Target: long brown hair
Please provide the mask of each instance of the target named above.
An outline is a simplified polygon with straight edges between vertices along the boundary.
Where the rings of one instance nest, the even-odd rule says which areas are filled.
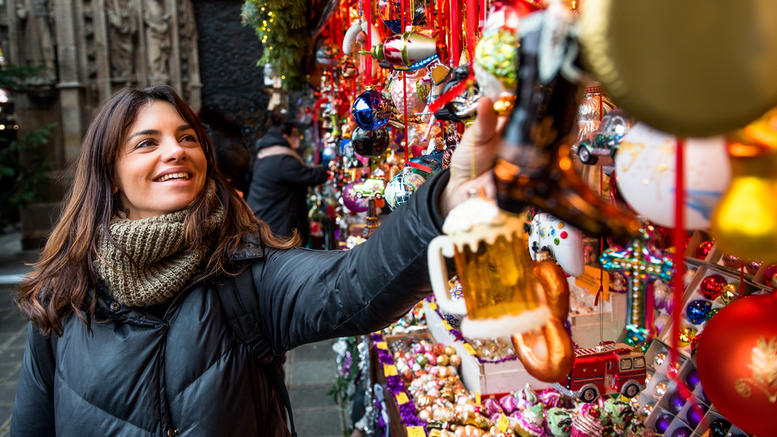
[[[108,234],[109,223],[120,204],[118,197],[111,192],[116,180],[115,164],[122,146],[141,108],[154,101],[165,101],[174,105],[181,117],[193,127],[207,160],[207,177],[215,181],[218,197],[225,210],[224,222],[219,234],[216,247],[211,249],[204,273],[207,277],[229,272],[229,255],[238,247],[243,235],[256,234],[264,246],[279,248],[290,248],[296,243],[296,239],[284,240],[273,236],[268,225],[258,220],[216,167],[213,148],[202,123],[170,86],[157,86],[141,90],[125,88],[112,96],[101,109],[90,125],[84,137],[72,185],[67,195],[61,216],[46,244],[33,272],[26,277],[17,294],[17,304],[30,320],[39,327],[42,333],[62,333],[62,319],[73,312],[86,323],[82,310],[93,316],[96,305],[95,293],[89,291],[98,284],[94,266],[100,233]],[[210,212],[203,191],[190,206],[185,226],[187,243],[195,247],[205,244],[201,225]]]

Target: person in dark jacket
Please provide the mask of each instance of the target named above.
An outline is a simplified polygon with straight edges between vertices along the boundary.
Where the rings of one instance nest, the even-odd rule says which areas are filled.
[[[426,269],[426,245],[440,233],[442,218],[474,188],[493,189],[490,172],[498,142],[491,102],[484,98],[478,121],[465,135],[454,156],[451,169],[426,182],[407,203],[390,214],[368,241],[350,251],[316,251],[293,247],[293,242],[275,237],[267,225],[256,218],[215,167],[213,148],[199,120],[169,86],[141,90],[127,89],[118,92],[101,109],[85,135],[73,182],[60,217],[34,270],[20,287],[16,301],[30,322],[11,423],[11,436],[287,436],[289,432],[282,409],[266,374],[258,369],[252,349],[237,339],[221,304],[230,276],[250,269],[253,286],[234,289],[242,299],[257,301],[256,329],[261,329],[275,356],[302,344],[333,337],[363,334],[385,327],[403,314],[430,291]]]
[[[268,224],[274,233],[279,236],[290,237],[296,232],[303,247],[310,237],[310,227],[308,219],[308,208],[306,202],[308,187],[322,184],[330,176],[326,167],[312,167],[307,165],[297,152],[300,142],[298,130],[293,123],[285,121],[280,114],[273,113],[269,120],[270,127],[264,136],[256,142],[253,174],[247,199],[248,204],[258,218]]]

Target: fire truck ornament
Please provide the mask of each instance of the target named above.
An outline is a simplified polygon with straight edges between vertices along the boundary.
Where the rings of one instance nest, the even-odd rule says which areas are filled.
[[[575,396],[585,402],[592,402],[600,396],[617,393],[632,399],[644,389],[646,381],[646,364],[644,354],[641,350],[636,350],[624,343],[605,342],[600,345],[590,348],[579,348],[575,349],[574,363],[566,381],[553,385],[560,391],[570,396]]]

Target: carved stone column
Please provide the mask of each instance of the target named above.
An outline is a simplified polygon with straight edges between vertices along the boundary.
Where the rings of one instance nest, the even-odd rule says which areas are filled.
[[[59,93],[61,113],[61,122],[64,139],[63,151],[65,163],[69,164],[76,161],[80,153],[80,142],[85,127],[83,123],[82,114],[83,103],[81,94],[83,86],[79,73],[78,50],[76,38],[77,33],[75,26],[76,20],[74,15],[76,10],[73,0],[55,0],[57,52],[58,56],[59,82],[57,86]]]

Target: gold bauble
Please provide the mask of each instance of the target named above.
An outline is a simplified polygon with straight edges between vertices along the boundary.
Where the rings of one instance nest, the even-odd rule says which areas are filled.
[[[706,0],[587,0],[582,2],[580,38],[586,63],[618,106],[631,115],[660,130],[681,136],[698,137],[726,133],[738,128],[757,118],[777,103],[777,0],[721,0],[713,2]]]

